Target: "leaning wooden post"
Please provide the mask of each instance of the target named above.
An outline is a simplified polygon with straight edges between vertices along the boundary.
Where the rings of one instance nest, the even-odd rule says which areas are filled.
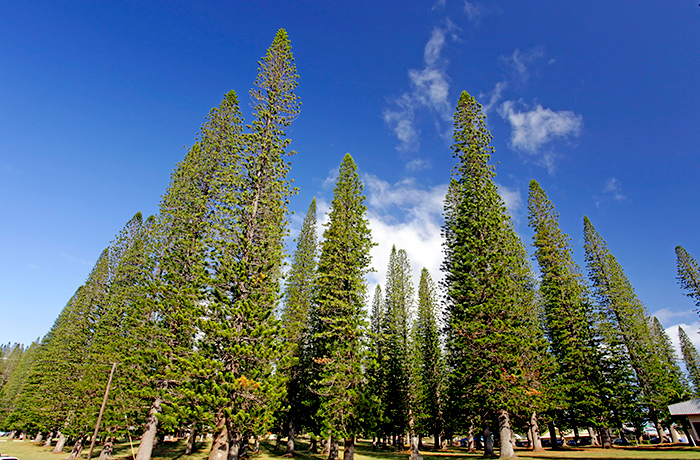
[[[101,407],[96,424],[94,433],[92,439],[90,449],[86,460],[91,460],[93,451],[101,422],[101,421],[106,404],[112,380],[116,367],[116,363],[113,363],[109,378]]]

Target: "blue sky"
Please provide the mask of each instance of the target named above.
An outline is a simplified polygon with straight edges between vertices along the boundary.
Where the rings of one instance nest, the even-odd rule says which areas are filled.
[[[582,219],[587,214],[621,263],[641,299],[668,329],[680,323],[698,341],[698,319],[677,285],[674,248],[678,243],[700,258],[698,155],[700,148],[699,36],[700,12],[697,2],[615,1],[560,2],[550,1],[431,1],[85,2],[7,0],[0,4],[0,297],[0,342],[29,342],[47,332],[67,300],[84,280],[101,251],[135,212],[155,213],[175,164],[182,159],[210,108],[218,104],[226,91],[236,89],[248,115],[248,93],[257,72],[257,64],[280,27],[288,30],[298,69],[302,111],[292,128],[292,177],[301,192],[292,199],[292,236],[314,195],[324,210],[330,200],[333,176],[345,152],[353,154],[365,183],[375,247],[370,286],[382,281],[392,243],[407,250],[417,274],[424,265],[439,279],[442,199],[453,162],[450,151],[451,117],[461,90],[468,91],[484,104],[494,141],[497,181],[521,236],[529,246],[532,235],[526,219],[527,183],[538,180],[560,212],[562,228],[571,236],[577,260],[582,263]]]

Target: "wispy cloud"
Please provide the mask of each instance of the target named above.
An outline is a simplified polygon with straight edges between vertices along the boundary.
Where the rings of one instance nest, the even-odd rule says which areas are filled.
[[[546,144],[556,139],[565,139],[579,136],[583,125],[583,117],[571,111],[553,111],[538,104],[531,110],[520,101],[506,101],[499,107],[498,112],[502,117],[510,123],[512,130],[510,144],[513,149],[527,153],[537,158],[538,163],[546,167],[552,173],[554,165],[553,161],[555,155],[551,152],[542,152],[541,148]],[[515,107],[520,104],[525,108],[521,111]]]
[[[431,164],[429,160],[419,159],[413,159],[407,163],[405,167],[407,171],[414,172],[431,168]]]
[[[486,13],[486,9],[482,4],[465,1],[464,6],[464,11],[469,19],[474,25],[478,27],[482,16]]]
[[[540,47],[535,47],[523,52],[516,48],[510,56],[502,56],[501,60],[512,75],[516,81],[523,84],[527,82],[530,76],[529,66],[538,59],[544,56],[544,50]]]
[[[425,66],[421,69],[409,69],[408,73],[411,89],[402,95],[390,101],[390,106],[383,111],[383,118],[385,122],[392,130],[399,141],[398,150],[403,151],[417,151],[420,146],[420,132],[416,124],[416,112],[420,110],[426,110],[438,119],[438,124],[449,122],[452,116],[452,110],[448,99],[450,86],[448,77],[445,70],[448,61],[442,56],[442,51],[445,45],[448,33],[453,33],[455,26],[449,23],[446,27],[438,27],[433,30],[424,50],[424,62]]]
[[[483,106],[483,112],[487,114],[501,101],[503,97],[503,93],[508,86],[507,82],[501,81],[496,84],[491,92],[484,94],[483,93],[478,96],[483,100],[488,97],[489,102]]]
[[[437,0],[433,5],[431,9],[433,10],[442,9],[446,6],[446,0]]]
[[[622,193],[621,188],[621,184],[617,178],[611,177],[606,182],[603,188],[603,193],[607,195],[612,197],[616,201],[623,201],[626,197]]]
[[[80,258],[74,256],[65,252],[62,252],[61,255],[64,258],[72,262],[74,262],[87,266],[93,266],[93,263],[90,262]]]

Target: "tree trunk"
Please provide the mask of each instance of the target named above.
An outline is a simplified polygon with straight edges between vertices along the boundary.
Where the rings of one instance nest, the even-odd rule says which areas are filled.
[[[491,434],[490,427],[486,426],[483,431],[484,445],[484,456],[489,457],[494,456],[493,444],[493,440]]]
[[[37,433],[33,441],[35,443],[41,443],[43,439],[43,436],[41,432],[37,432]]]
[[[161,411],[161,405],[162,401],[160,398],[156,398],[150,408],[146,423],[137,454],[136,459],[134,460],[150,460],[158,428],[158,421],[157,416]]]
[[[434,442],[434,449],[437,450],[441,449],[440,432],[437,428],[433,434]]]
[[[603,448],[606,449],[612,448],[612,442],[610,430],[608,427],[604,427],[600,429],[600,433],[601,443]]]
[[[349,437],[351,438],[346,438],[344,441],[344,453],[343,460],[354,460],[354,436]]]
[[[229,436],[228,443],[228,447],[227,460],[238,460],[244,453],[242,448],[245,444],[243,441],[243,437],[236,434],[232,435],[234,436]]]
[[[55,446],[54,445],[53,453],[60,453],[62,452],[66,442],[66,438],[65,435],[61,432],[59,432],[57,442]]]
[[[559,445],[557,441],[555,425],[553,421],[549,421],[551,422],[548,422],[548,428],[550,436],[551,446],[553,450],[557,450],[559,449]]]
[[[327,454],[330,452],[331,448],[332,438],[330,437],[325,440],[324,441],[323,448],[321,454]]]
[[[497,413],[499,428],[500,452],[499,458],[514,458],[516,457],[514,449],[513,434],[508,412],[500,408]]]
[[[50,447],[51,445],[54,433],[55,432],[49,432],[43,445],[45,447]]]
[[[683,416],[682,420],[682,424],[683,430],[688,440],[689,447],[690,446],[695,447],[696,443],[692,435],[692,431],[689,425],[688,417],[684,416]]]
[[[338,459],[338,441],[332,438],[329,438],[329,443],[328,456],[328,460],[334,460]]]
[[[72,460],[80,456],[81,453],[84,445],[85,439],[86,439],[84,435],[78,438],[73,446],[73,447],[70,454],[69,455],[65,460]]]
[[[253,452],[254,454],[258,454],[260,451],[259,446],[260,448],[259,438],[260,437],[256,435],[254,438],[254,448]]]
[[[109,460],[111,457],[113,451],[113,447],[114,443],[112,436],[106,440],[106,441],[103,446],[99,456],[98,460]]]
[[[318,453],[318,442],[316,436],[312,434],[311,437],[309,447],[309,452],[312,453]]]
[[[591,445],[594,446],[600,446],[600,441],[599,443],[598,437],[594,428],[590,426],[588,428],[589,435],[591,439]]]
[[[197,428],[196,424],[193,424],[190,431],[186,445],[185,452],[184,450],[184,455],[191,455],[194,450],[196,440],[197,432]]]
[[[8,440],[14,440],[16,436],[17,431],[16,430],[12,430],[8,437]]]
[[[287,447],[286,451],[285,456],[290,456],[290,457],[294,455],[295,447],[295,428],[293,420],[292,421],[291,416],[288,424],[288,428]]]
[[[217,417],[218,419],[211,449],[207,460],[225,460],[229,454],[229,439],[225,416],[220,412]]]
[[[529,423],[529,432],[531,439],[531,446],[533,451],[537,452],[544,451],[542,446],[540,432],[537,417],[537,413],[533,411]]]
[[[675,428],[673,423],[669,423],[669,430],[671,437],[672,442],[675,444],[679,443],[680,441],[678,433]]]
[[[652,414],[653,420],[661,443],[665,443],[668,442],[668,436],[666,435],[662,425],[658,418],[658,417],[655,411]]]

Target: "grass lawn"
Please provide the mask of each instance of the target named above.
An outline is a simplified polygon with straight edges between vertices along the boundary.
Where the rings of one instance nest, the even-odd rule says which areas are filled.
[[[695,448],[672,445],[655,445],[640,447],[617,447],[607,450],[589,447],[581,448],[565,448],[560,451],[548,450],[542,453],[534,453],[526,449],[516,449],[517,456],[527,459],[579,459],[583,460],[594,459],[700,459],[700,448]],[[64,460],[71,448],[67,447],[62,454],[53,454],[51,448],[35,444],[30,441],[9,441],[5,438],[0,438],[0,453],[17,457],[20,460]],[[210,443],[200,443],[192,455],[187,456],[183,455],[185,441],[165,443],[155,450],[152,459],[157,460],[206,460]],[[389,450],[375,451],[369,442],[357,442],[355,460],[408,460],[409,452],[397,452]],[[454,460],[483,458],[482,453],[469,453],[459,447],[436,452],[428,450],[421,452],[426,460]],[[250,460],[282,460],[284,451],[275,451],[273,444],[261,443],[261,453],[249,456]],[[116,460],[131,460],[131,448],[128,441],[116,445],[112,458]],[[325,456],[306,453],[306,444],[298,441],[297,446],[300,452],[294,457],[302,460],[326,460]],[[89,445],[83,451],[82,459],[86,459]],[[92,456],[96,459],[99,454],[99,445]],[[339,457],[342,459],[342,450]]]

